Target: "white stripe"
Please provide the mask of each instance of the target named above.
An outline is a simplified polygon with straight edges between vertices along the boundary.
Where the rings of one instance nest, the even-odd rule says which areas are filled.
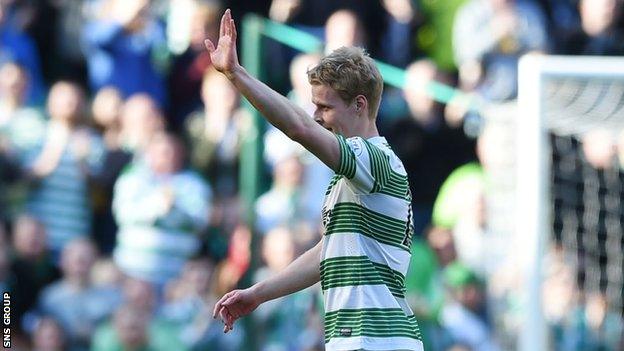
[[[380,193],[374,193],[372,194],[360,195],[359,199],[361,205],[370,210],[404,222],[408,220],[407,216],[408,212],[409,203],[407,200]]]
[[[32,211],[50,218],[51,220],[60,218],[67,219],[76,219],[80,221],[89,221],[91,213],[87,201],[75,202],[68,202],[62,201],[54,202],[49,200],[44,202],[42,198],[35,198],[28,205]]]
[[[61,251],[66,244],[75,239],[81,237],[86,237],[85,233],[87,233],[86,231],[82,231],[70,232],[66,230],[54,230],[53,228],[49,228],[47,232],[47,246],[51,249]]]
[[[113,255],[114,261],[121,270],[123,272],[132,276],[137,276],[153,282],[164,282],[177,276],[181,271],[186,261],[185,259],[181,259],[156,255],[116,249]]]
[[[86,179],[86,176],[82,174],[76,162],[70,159],[62,158],[59,163],[57,167],[49,176],[43,179],[54,179],[59,180],[64,178],[67,179]]]
[[[188,259],[172,256],[165,256],[150,252],[137,252],[133,250],[125,250],[121,248],[115,248],[114,255],[115,260],[120,266],[133,268],[141,270],[152,270],[160,272],[177,272],[182,268]]]
[[[420,351],[424,351],[422,342],[416,339],[405,337],[376,337],[356,336],[354,337],[347,337],[333,338],[325,346],[326,351],[347,351],[365,349],[363,350],[378,351],[394,351],[399,350]]]
[[[62,189],[55,187],[43,187],[37,194],[37,200],[44,202],[60,202],[68,204],[74,204],[79,203],[81,207],[87,202],[87,198],[86,191],[80,191],[74,190]]]
[[[122,228],[118,233],[118,245],[122,246],[128,249],[149,250],[160,250],[165,249],[169,252],[175,252],[185,256],[193,254],[198,248],[200,244],[198,238],[189,233],[169,231],[164,231],[148,227],[132,227],[128,228]]]
[[[327,313],[343,309],[381,308],[403,308],[402,305],[406,305],[404,301],[399,302],[400,299],[393,296],[385,285],[360,285],[356,286],[349,286],[330,288],[324,292],[324,302],[326,314]]]
[[[368,256],[372,262],[388,265],[392,269],[399,272],[405,276],[408,270],[411,254],[407,251],[397,247],[377,242],[373,239],[358,233],[341,233],[332,235],[324,240],[323,245],[323,253],[321,257],[323,259],[348,256]]]

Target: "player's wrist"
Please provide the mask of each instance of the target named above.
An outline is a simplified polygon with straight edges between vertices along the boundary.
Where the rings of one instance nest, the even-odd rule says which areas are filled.
[[[239,64],[235,64],[231,69],[224,71],[223,72],[223,73],[229,80],[233,82],[237,77],[238,76],[244,72],[244,68]]]
[[[271,299],[268,295],[267,289],[266,282],[262,281],[264,282],[259,282],[255,284],[249,288],[251,295],[255,301],[257,305],[259,305]]]

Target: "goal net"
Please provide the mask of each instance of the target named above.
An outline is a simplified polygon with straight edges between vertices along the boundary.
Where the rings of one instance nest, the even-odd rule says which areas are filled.
[[[577,328],[575,337],[583,337],[583,329],[594,330],[592,342],[618,348],[614,329],[621,328],[623,312],[624,218],[624,58],[539,56],[530,55],[523,58],[520,62],[518,112],[515,123],[515,235],[519,264],[523,271],[521,299],[522,320],[518,344],[519,350],[549,350],[559,346],[567,328]],[[566,272],[569,277],[569,289],[564,289]]]

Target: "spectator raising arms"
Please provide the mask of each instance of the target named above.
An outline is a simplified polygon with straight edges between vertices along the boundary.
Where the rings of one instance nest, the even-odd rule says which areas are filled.
[[[181,141],[172,134],[161,133],[154,136],[147,148],[144,162],[137,161],[120,177],[115,186],[113,201],[113,210],[119,229],[114,257],[121,270],[128,275],[162,285],[179,274],[188,258],[197,252],[202,240],[197,236],[207,224],[210,213],[211,188],[197,173],[184,168],[185,151]]]
[[[102,17],[87,24],[84,30],[84,39],[86,43],[86,53],[91,87],[95,89],[110,85],[119,89],[125,97],[137,93],[147,93],[161,105],[166,103],[166,97],[164,80],[162,75],[153,59],[157,50],[166,48],[164,30],[150,12],[148,0],[105,0],[103,4]]]
[[[33,182],[26,209],[45,224],[48,235],[48,246],[56,255],[61,251],[65,244],[75,238],[90,234],[92,214],[88,189],[88,176],[98,170],[103,153],[103,145],[101,139],[91,130],[82,125],[83,119],[84,96],[82,90],[73,83],[62,81],[52,86],[48,99],[48,110],[50,117],[45,138],[36,156],[32,154],[28,169]]]

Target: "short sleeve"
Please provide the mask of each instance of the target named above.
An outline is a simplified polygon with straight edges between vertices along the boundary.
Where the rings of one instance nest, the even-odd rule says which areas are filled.
[[[342,135],[337,135],[338,140],[340,147],[340,162],[337,174],[344,176],[355,189],[361,192],[368,193],[379,192],[389,180],[391,173],[391,168],[388,156],[378,147],[360,137],[354,137],[346,139]]]

